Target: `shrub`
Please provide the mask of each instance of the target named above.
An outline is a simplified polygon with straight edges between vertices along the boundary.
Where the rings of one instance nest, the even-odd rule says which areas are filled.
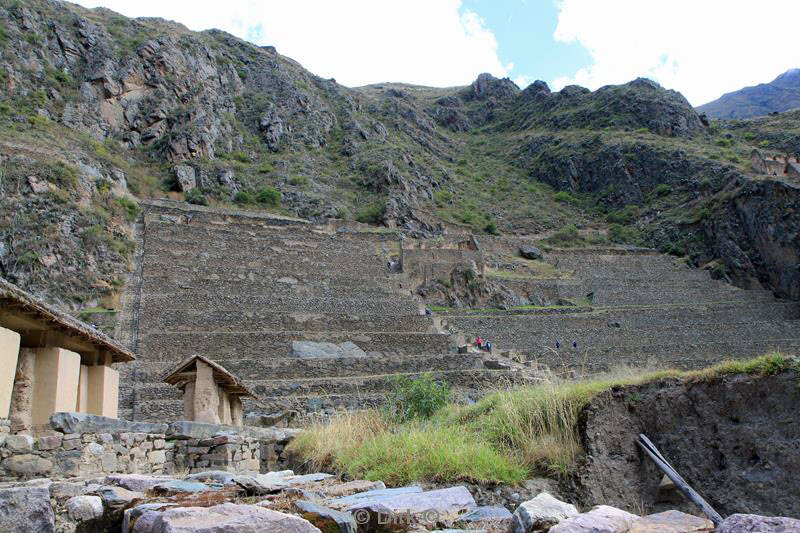
[[[279,206],[281,202],[282,196],[281,192],[275,188],[270,186],[266,186],[258,191],[256,195],[256,200],[261,204],[274,207]]]
[[[551,244],[556,245],[568,245],[576,242],[580,240],[580,236],[577,227],[573,224],[568,224],[557,231],[546,240]]]
[[[121,197],[116,197],[116,201],[125,211],[126,219],[130,222],[135,221],[138,216],[140,209],[137,203],[133,200],[127,197]]]
[[[609,241],[622,244],[630,244],[641,245],[643,242],[642,234],[639,230],[633,227],[620,225],[621,224],[610,224],[608,232]]]
[[[289,179],[289,184],[301,188],[307,186],[309,182],[308,178],[305,176],[295,176]]]
[[[578,199],[567,191],[559,191],[554,194],[554,199],[559,202],[568,204],[572,205],[576,205],[579,203]]]
[[[185,193],[184,196],[187,202],[191,204],[197,205],[201,205],[205,206],[209,204],[206,197],[199,189],[195,188]]]
[[[663,183],[659,183],[655,188],[654,191],[657,196],[662,197],[672,192],[672,187],[667,184]]]
[[[256,203],[256,199],[254,195],[247,191],[240,191],[235,194],[234,199],[234,203],[241,205],[252,205]]]
[[[381,223],[383,219],[385,208],[382,203],[369,205],[364,207],[358,211],[355,218],[357,222],[376,224]]]
[[[618,224],[630,224],[639,217],[640,213],[639,207],[634,205],[629,205],[624,208],[619,210],[609,212],[606,217],[607,222]]]
[[[486,233],[492,235],[499,235],[499,233],[496,222],[492,220],[491,220],[483,228]]]
[[[386,407],[391,418],[403,421],[418,418],[429,418],[446,404],[450,394],[450,390],[447,384],[435,382],[431,374],[427,373],[416,379],[412,379],[406,376],[394,376],[393,381],[394,389],[388,397]]]

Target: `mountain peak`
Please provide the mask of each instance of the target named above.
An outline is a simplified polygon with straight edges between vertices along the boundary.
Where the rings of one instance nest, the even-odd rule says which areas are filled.
[[[700,106],[696,109],[713,118],[728,119],[738,119],[766,115],[775,112],[782,112],[800,107],[800,68],[793,68],[781,74],[771,82],[741,89],[724,95],[718,99]]]

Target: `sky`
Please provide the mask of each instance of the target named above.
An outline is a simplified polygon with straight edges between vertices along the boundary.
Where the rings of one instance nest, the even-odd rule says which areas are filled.
[[[352,87],[381,82],[401,82],[443,87],[470,84],[481,71],[512,79],[521,89],[539,78],[556,90],[573,83],[593,89],[609,84],[624,83],[642,75],[683,93],[693,105],[699,105],[742,87],[770,81],[782,72],[800,66],[800,48],[796,45],[800,16],[800,0],[758,0],[734,0],[227,0],[221,3],[202,0],[76,0],[86,7],[104,6],[127,16],[156,16],[180,22],[193,30],[219,28],[259,45],[274,45],[280,53],[296,60],[313,73]]]

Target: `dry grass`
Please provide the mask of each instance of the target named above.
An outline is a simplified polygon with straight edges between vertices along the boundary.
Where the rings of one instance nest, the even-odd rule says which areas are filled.
[[[311,462],[315,469],[345,472],[352,476],[384,480],[387,484],[394,485],[423,480],[449,482],[461,480],[515,482],[534,474],[556,476],[567,473],[582,452],[578,430],[578,419],[582,410],[594,396],[614,386],[629,386],[669,379],[678,379],[690,382],[711,380],[732,374],[772,375],[788,369],[800,370],[800,363],[776,352],[748,361],[729,361],[698,371],[661,370],[619,367],[608,373],[583,380],[568,381],[555,378],[537,385],[500,390],[469,406],[451,404],[429,421],[398,424],[389,423],[377,410],[343,415],[327,423],[316,424],[295,439],[291,448]]]

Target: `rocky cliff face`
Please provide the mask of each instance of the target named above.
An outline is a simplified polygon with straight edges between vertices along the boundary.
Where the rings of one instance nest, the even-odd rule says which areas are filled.
[[[686,220],[684,205],[709,205],[714,219],[725,220],[727,192],[746,182],[749,130],[708,127],[681,95],[643,79],[591,92],[575,85],[554,93],[541,81],[521,90],[509,80],[482,74],[468,87],[441,89],[398,84],[381,84],[352,89],[314,75],[270,47],[258,47],[218,31],[194,32],[160,19],[127,19],[105,9],[88,10],[53,0],[0,3],[0,150],[6,169],[3,202],[8,214],[0,231],[0,264],[6,277],[74,309],[97,306],[106,289],[124,279],[136,196],[170,196],[192,202],[266,209],[308,217],[340,217],[394,226],[422,235],[431,234],[430,216],[470,225],[475,233],[505,231],[532,233],[555,230],[569,224],[605,228],[616,211],[635,204],[640,214],[610,238],[685,250],[695,264],[716,260],[727,266],[729,278],[742,284],[763,283],[784,295],[798,294],[796,278],[769,274],[786,264],[794,238],[776,236],[782,247],[762,246],[762,231],[780,231],[789,226],[767,223],[774,201],[792,205],[795,191],[750,196],[738,230],[721,223],[704,225],[702,238]],[[25,219],[29,225],[53,224],[45,239],[20,233]],[[76,272],[86,279],[75,285],[64,281],[56,291],[47,279]]]

